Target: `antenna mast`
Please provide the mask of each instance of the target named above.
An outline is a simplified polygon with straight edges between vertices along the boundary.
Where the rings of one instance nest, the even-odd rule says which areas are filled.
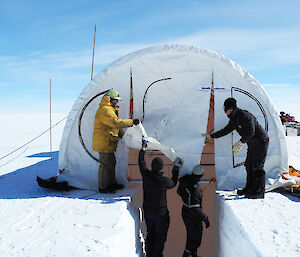
[[[92,63],[91,77],[91,81],[93,78],[93,73],[94,59],[95,46],[96,34],[96,23],[95,25],[94,40],[93,48]]]

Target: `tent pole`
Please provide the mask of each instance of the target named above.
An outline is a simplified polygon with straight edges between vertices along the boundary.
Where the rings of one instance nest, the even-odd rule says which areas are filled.
[[[52,159],[52,129],[51,131],[52,124],[51,105],[51,77],[50,80],[50,149],[51,161]]]
[[[91,81],[93,78],[93,73],[94,59],[95,46],[96,34],[96,23],[95,25],[94,39],[93,48],[92,63],[91,77]]]
[[[132,68],[130,68],[130,103],[129,118],[132,119],[133,119],[133,88],[132,73]]]

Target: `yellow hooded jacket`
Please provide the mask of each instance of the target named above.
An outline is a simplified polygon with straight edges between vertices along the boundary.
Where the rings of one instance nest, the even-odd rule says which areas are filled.
[[[123,128],[129,127],[133,125],[133,119],[118,119],[118,107],[114,108],[111,103],[108,96],[103,96],[101,101],[99,105],[100,106],[96,113],[94,122],[93,143],[93,150],[97,152],[109,153],[113,153],[117,149],[119,138],[122,138],[124,134]]]

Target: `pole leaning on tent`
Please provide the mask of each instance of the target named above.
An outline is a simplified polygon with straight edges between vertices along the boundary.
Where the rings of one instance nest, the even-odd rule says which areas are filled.
[[[51,105],[51,77],[50,79],[50,150],[51,160],[52,158],[52,129],[51,131],[52,123],[52,119],[51,108],[52,110]]]
[[[95,46],[96,34],[96,23],[95,25],[94,39],[93,48],[92,62],[91,77],[91,81],[93,78],[93,73],[94,59]]]
[[[131,119],[133,119],[133,87],[132,74],[132,70],[130,67],[130,102],[129,117]]]

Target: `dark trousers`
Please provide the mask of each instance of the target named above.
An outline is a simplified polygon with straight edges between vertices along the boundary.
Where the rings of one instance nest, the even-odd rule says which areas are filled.
[[[246,173],[247,171],[246,191],[250,193],[251,194],[256,194],[261,192],[265,190],[265,176],[264,165],[266,158],[268,147],[268,140],[264,140],[264,141],[258,143],[253,146],[248,146],[247,158],[246,159],[245,163]]]
[[[161,215],[150,215],[144,214],[144,216],[147,228],[147,235],[145,244],[146,250],[146,256],[149,257],[163,257],[164,244],[165,244],[167,236],[167,234],[170,222],[170,218],[168,213]]]
[[[104,189],[111,185],[116,183],[115,172],[116,159],[114,153],[101,153],[100,151],[99,155],[99,159],[100,165],[98,171],[98,183],[99,189]]]
[[[191,209],[188,208],[183,206],[182,211],[182,216],[186,229],[187,233],[187,237],[185,251],[183,255],[184,257],[187,256],[197,256],[197,250],[199,246],[200,248],[202,237],[202,233],[203,229],[202,222],[201,218],[193,213],[192,213]]]

